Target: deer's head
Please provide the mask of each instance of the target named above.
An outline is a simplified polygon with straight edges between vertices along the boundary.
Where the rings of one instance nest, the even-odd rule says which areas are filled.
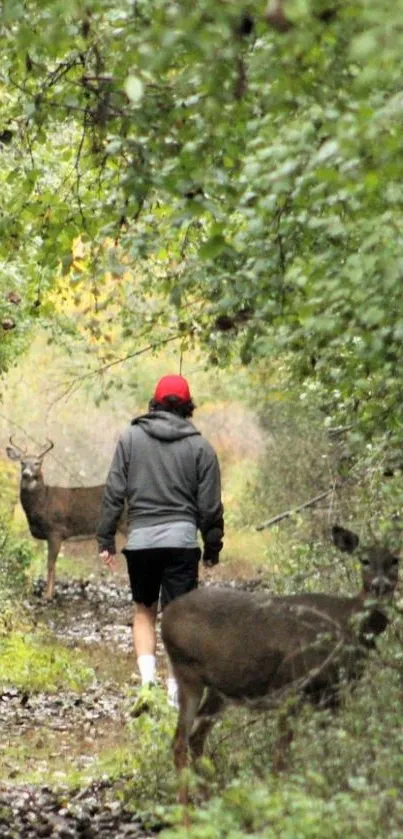
[[[27,451],[22,449],[12,442],[12,437],[10,437],[10,445],[6,449],[7,455],[11,460],[20,462],[21,470],[21,486],[25,489],[33,490],[39,483],[43,482],[42,467],[44,457],[55,445],[50,439],[45,447],[38,454],[32,455],[27,453]]]
[[[381,545],[376,544],[360,548],[358,552],[358,558],[360,562],[362,571],[363,592],[374,597],[391,596],[395,590],[398,580],[399,557],[394,554],[387,548]],[[359,547],[359,537],[351,531],[335,525],[332,529],[332,536],[334,544],[342,551],[351,553]]]

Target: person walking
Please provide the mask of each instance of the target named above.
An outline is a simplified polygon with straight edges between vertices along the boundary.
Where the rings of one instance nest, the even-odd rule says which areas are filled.
[[[146,706],[149,698],[149,689],[156,681],[156,621],[159,598],[162,610],[173,599],[197,587],[200,558],[207,567],[217,565],[223,544],[224,525],[219,462],[215,450],[190,421],[195,408],[187,380],[179,375],[166,375],[158,381],[147,414],[135,418],[119,439],[107,477],[97,535],[100,554],[108,567],[112,567],[116,552],[115,537],[117,526],[126,504],[129,536],[124,551],[135,608],[133,627],[133,640]],[[168,702],[177,705],[177,686],[173,675],[168,666]],[[199,547],[197,538],[198,530],[201,535],[203,551]]]

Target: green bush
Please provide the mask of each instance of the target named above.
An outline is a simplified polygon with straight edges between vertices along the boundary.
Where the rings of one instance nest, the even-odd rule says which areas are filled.
[[[222,797],[213,799],[206,808],[197,810],[193,815],[190,827],[179,824],[161,834],[164,839],[243,839],[245,835],[267,839],[339,839],[343,836],[349,839],[378,839],[382,836],[397,837],[402,834],[393,828],[393,814],[402,813],[402,808],[393,789],[380,798],[373,798],[363,792],[341,791],[333,797],[327,799],[320,796],[307,793],[303,786],[295,782],[287,784],[275,780],[268,783],[251,786],[235,782],[223,793]]]
[[[129,723],[129,736],[134,745],[131,749],[131,754],[126,764],[126,769],[130,771],[131,779],[125,788],[124,797],[135,810],[145,812],[155,812],[156,802],[161,808],[174,802],[177,785],[177,781],[172,759],[171,746],[176,720],[176,712],[167,704],[165,694],[156,689],[155,707],[150,715],[144,714]],[[111,766],[113,775],[113,760]]]
[[[9,599],[23,591],[27,583],[27,571],[31,564],[35,558],[35,547],[32,542],[24,539],[16,538],[10,531],[8,525],[1,521],[0,522],[0,610]]]
[[[94,679],[94,671],[83,663],[81,654],[63,648],[44,635],[39,634],[35,635],[21,632],[6,632],[0,639],[0,687],[8,685],[27,691],[54,692],[62,688],[66,689],[79,690],[85,688]]]
[[[259,461],[259,471],[244,502],[244,515],[250,521],[263,521],[285,511],[299,506],[318,494],[329,489],[337,476],[338,464],[338,451],[330,445],[323,421],[323,416],[319,410],[283,392],[278,399],[268,397],[256,405],[261,425],[266,435],[266,447]],[[305,510],[301,520],[306,537],[313,533],[317,538],[323,535],[326,519],[321,509],[328,506],[325,499],[319,507]],[[294,522],[289,519],[282,521],[281,528],[295,533]],[[259,513],[258,520],[256,514],[258,509]]]
[[[16,476],[16,471],[11,462],[0,457],[0,520],[7,522],[11,521],[17,496],[18,496],[18,486]]]

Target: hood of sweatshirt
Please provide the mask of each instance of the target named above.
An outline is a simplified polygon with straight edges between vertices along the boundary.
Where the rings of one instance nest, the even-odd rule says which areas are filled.
[[[160,411],[155,411],[134,419],[131,424],[140,426],[149,436],[169,442],[191,436],[200,435],[200,433],[190,421],[170,412]]]

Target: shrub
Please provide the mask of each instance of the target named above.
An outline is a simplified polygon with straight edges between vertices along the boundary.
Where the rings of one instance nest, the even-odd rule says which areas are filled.
[[[85,688],[94,678],[94,671],[83,663],[81,653],[65,649],[44,635],[36,635],[20,632],[10,632],[0,636],[0,686],[11,685],[16,688],[26,691],[54,692],[62,688],[76,690]]]
[[[11,534],[7,525],[0,521],[0,611],[8,601],[23,591],[27,583],[27,571],[35,556],[35,547],[31,541],[17,538]]]

